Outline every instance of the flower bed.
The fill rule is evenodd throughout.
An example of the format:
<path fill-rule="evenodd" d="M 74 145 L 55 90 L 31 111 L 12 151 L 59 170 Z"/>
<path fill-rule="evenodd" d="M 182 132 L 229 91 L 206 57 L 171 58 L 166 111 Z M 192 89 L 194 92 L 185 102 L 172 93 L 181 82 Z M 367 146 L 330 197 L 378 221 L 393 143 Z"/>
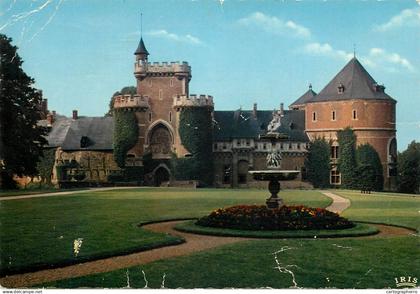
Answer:
<path fill-rule="evenodd" d="M 302 206 L 285 206 L 275 209 L 269 209 L 263 205 L 241 205 L 215 210 L 209 215 L 201 218 L 195 223 L 200 226 L 239 229 L 242 230 L 303 230 L 326 229 L 341 229 L 350 228 L 354 226 L 352 222 L 334 213 L 321 208 L 313 208 Z"/>

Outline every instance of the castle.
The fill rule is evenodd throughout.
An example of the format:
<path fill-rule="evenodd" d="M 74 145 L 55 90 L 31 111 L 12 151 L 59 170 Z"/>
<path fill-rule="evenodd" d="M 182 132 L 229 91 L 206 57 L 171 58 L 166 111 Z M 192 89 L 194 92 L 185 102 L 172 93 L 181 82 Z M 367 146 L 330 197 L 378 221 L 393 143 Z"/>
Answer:
<path fill-rule="evenodd" d="M 283 158 L 282 168 L 301 171 L 299 182 L 305 177 L 304 162 L 309 142 L 317 137 L 323 137 L 331 142 L 331 173 L 330 181 L 332 185 L 340 185 L 341 179 L 336 167 L 338 154 L 337 131 L 349 126 L 353 128 L 357 137 L 357 144 L 369 143 L 376 149 L 383 165 L 385 184 L 385 189 L 391 189 L 394 184 L 396 168 L 396 144 L 395 113 L 396 101 L 385 93 L 385 87 L 376 83 L 355 57 L 317 94 L 311 88 L 286 109 L 281 102 L 279 109 L 274 111 L 259 110 L 256 102 L 251 110 L 220 111 L 214 110 L 214 97 L 207 95 L 190 95 L 189 90 L 189 83 L 191 79 L 191 68 L 187 62 L 152 63 L 147 60 L 149 55 L 142 38 L 135 53 L 134 75 L 137 82 L 137 94 L 118 95 L 114 97 L 114 111 L 131 112 L 135 114 L 138 130 L 137 141 L 126 154 L 126 166 L 142 167 L 144 163 L 144 156 L 148 155 L 159 163 L 137 180 L 151 184 L 175 183 L 176 179 L 168 162 L 174 155 L 178 158 L 187 158 L 192 155 L 183 141 L 180 133 L 181 123 L 181 114 L 184 109 L 194 110 L 205 109 L 211 117 L 212 127 L 213 185 L 219 187 L 247 187 L 257 185 L 247 171 L 254 169 L 266 169 L 266 155 L 273 148 L 281 149 Z M 53 181 L 77 181 L 77 176 L 82 172 L 81 181 L 87 182 L 106 183 L 111 175 L 121 170 L 113 159 L 115 117 L 79 117 L 76 110 L 70 119 L 50 112 L 40 124 L 51 128 L 48 136 L 49 148 L 55 148 L 55 165 L 53 171 Z M 277 119 L 276 131 L 282 134 L 282 140 L 273 147 L 269 141 L 260 139 L 260 135 L 266 132 L 273 119 Z M 197 129 L 198 126 L 189 125 L 188 127 Z"/>

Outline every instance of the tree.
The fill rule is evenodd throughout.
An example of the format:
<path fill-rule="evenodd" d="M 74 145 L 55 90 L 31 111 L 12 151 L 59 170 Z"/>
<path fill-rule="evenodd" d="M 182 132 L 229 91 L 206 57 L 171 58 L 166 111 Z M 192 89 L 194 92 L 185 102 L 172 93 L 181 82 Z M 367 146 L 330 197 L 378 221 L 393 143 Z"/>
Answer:
<path fill-rule="evenodd" d="M 383 190 L 383 184 L 384 180 L 383 175 L 383 169 L 380 158 L 374 147 L 369 144 L 364 144 L 357 147 L 356 154 L 356 159 L 358 167 L 356 174 L 358 179 L 359 189 L 361 183 L 369 190 L 379 191 Z"/>
<path fill-rule="evenodd" d="M 398 155 L 398 191 L 405 193 L 418 193 L 420 186 L 420 143 L 413 141 L 408 145 L 408 148 Z"/>
<path fill-rule="evenodd" d="M 17 52 L 17 47 L 12 45 L 12 40 L 3 34 L 0 34 L 0 54 L 1 58 L 0 75 L 0 137 L 1 182 L 0 184 L 2 188 L 12 188 L 16 187 L 13 177 L 14 175 L 23 176 L 33 176 L 37 174 L 37 163 L 42 155 L 42 147 L 48 143 L 44 137 L 46 130 L 36 124 L 41 119 L 41 115 L 39 106 L 42 99 L 41 94 L 37 89 L 33 88 L 34 80 L 25 73 L 21 67 L 23 62 Z"/>
<path fill-rule="evenodd" d="M 337 131 L 337 136 L 339 147 L 338 170 L 341 174 L 341 186 L 344 188 L 357 188 L 357 181 L 356 170 L 357 166 L 355 150 L 356 148 L 356 137 L 353 131 L 349 126 L 343 130 Z"/>
<path fill-rule="evenodd" d="M 314 187 L 319 188 L 324 188 L 329 186 L 330 164 L 330 146 L 327 141 L 323 138 L 317 138 L 311 142 L 308 151 L 307 157 L 305 161 L 305 166 L 307 173 L 307 177 Z"/>
<path fill-rule="evenodd" d="M 137 93 L 137 88 L 134 86 L 125 86 L 127 87 L 123 87 L 120 91 L 115 92 L 111 98 L 109 104 L 109 111 L 104 115 L 107 116 L 113 116 L 114 108 L 114 104 L 115 96 L 120 95 L 124 95 L 129 94 L 133 95 Z"/>
<path fill-rule="evenodd" d="M 40 184 L 45 183 L 48 185 L 51 185 L 51 176 L 52 176 L 55 159 L 55 156 L 56 148 L 50 148 L 48 149 L 44 149 L 43 154 L 43 155 L 40 159 L 37 164 L 37 169 L 39 173 L 39 175 L 41 179 Z"/>

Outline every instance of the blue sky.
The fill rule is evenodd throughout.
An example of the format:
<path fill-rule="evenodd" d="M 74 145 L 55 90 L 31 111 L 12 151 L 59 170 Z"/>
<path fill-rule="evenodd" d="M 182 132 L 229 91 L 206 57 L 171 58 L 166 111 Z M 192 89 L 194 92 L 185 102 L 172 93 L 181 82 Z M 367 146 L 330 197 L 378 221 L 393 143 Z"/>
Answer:
<path fill-rule="evenodd" d="M 111 95 L 124 86 L 136 84 L 133 74 L 134 53 L 140 37 L 140 12 L 143 12 L 143 37 L 152 61 L 188 61 L 192 67 L 191 93 L 214 95 L 216 110 L 250 109 L 255 101 L 260 109 L 278 108 L 280 103 L 290 104 L 307 90 L 309 82 L 318 93 L 347 62 L 353 55 L 354 43 L 357 57 L 376 80 L 386 86 L 386 92 L 397 100 L 397 133 L 400 151 L 412 140 L 420 140 L 420 6 L 415 0 L 375 1 L 262 1 L 216 0 L 212 1 L 152 0 L 144 1 L 114 0 L 0 0 L 0 32 L 12 37 L 24 62 L 24 70 L 36 80 L 36 87 L 42 89 L 51 109 L 69 116 L 72 109 L 79 109 L 80 115 L 101 116 L 106 112 Z"/>

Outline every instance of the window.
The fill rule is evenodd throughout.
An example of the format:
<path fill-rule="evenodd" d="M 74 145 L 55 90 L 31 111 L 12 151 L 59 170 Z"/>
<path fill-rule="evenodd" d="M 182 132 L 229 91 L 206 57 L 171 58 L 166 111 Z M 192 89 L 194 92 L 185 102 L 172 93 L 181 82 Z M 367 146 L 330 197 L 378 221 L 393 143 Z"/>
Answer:
<path fill-rule="evenodd" d="M 312 115 L 312 121 L 315 121 L 313 122 L 317 121 L 317 116 L 316 112 L 313 112 Z"/>
<path fill-rule="evenodd" d="M 226 150 L 227 148 L 226 143 L 224 143 L 222 148 L 224 149 L 222 150 Z"/>
<path fill-rule="evenodd" d="M 331 116 L 331 120 L 334 121 L 336 120 L 336 112 L 334 111 L 332 111 Z"/>
<path fill-rule="evenodd" d="M 169 112 L 169 120 L 171 123 L 172 119 L 172 112 Z"/>
<path fill-rule="evenodd" d="M 150 111 L 148 116 L 149 122 L 151 122 L 152 118 L 152 114 Z"/>
<path fill-rule="evenodd" d="M 357 116 L 357 112 L 358 111 L 354 110 L 352 112 L 352 118 L 353 120 L 357 120 L 358 119 Z"/>
<path fill-rule="evenodd" d="M 341 183 L 341 174 L 336 170 L 331 170 L 330 175 L 330 184 L 335 185 L 340 185 Z"/>
<path fill-rule="evenodd" d="M 214 143 L 214 150 L 217 150 L 217 143 Z"/>
<path fill-rule="evenodd" d="M 163 100 L 163 93 L 162 89 L 159 89 L 159 100 Z"/>
<path fill-rule="evenodd" d="M 223 175 L 223 183 L 225 184 L 229 184 L 231 180 L 231 170 L 230 165 L 226 165 L 224 166 Z"/>
<path fill-rule="evenodd" d="M 267 146 L 264 142 L 263 147 L 264 151 L 267 147 Z"/>
<path fill-rule="evenodd" d="M 331 146 L 331 159 L 337 159 L 338 157 L 338 148 L 340 147 L 336 146 Z"/>
<path fill-rule="evenodd" d="M 338 93 L 340 94 L 344 93 L 344 89 L 345 89 L 343 84 L 341 82 L 338 87 Z"/>
<path fill-rule="evenodd" d="M 170 81 L 170 87 L 173 87 L 174 83 L 173 78 L 171 78 Z"/>
<path fill-rule="evenodd" d="M 247 140 L 246 143 L 247 146 L 250 146 L 250 140 Z"/>

